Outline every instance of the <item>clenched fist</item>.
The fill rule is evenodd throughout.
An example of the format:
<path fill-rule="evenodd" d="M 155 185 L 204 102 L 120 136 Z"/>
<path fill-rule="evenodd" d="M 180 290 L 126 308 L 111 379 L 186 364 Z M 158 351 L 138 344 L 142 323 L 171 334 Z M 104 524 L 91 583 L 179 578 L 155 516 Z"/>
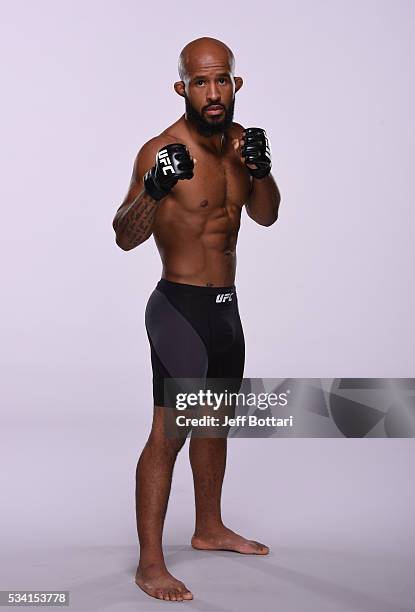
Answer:
<path fill-rule="evenodd" d="M 194 161 L 185 145 L 181 143 L 175 143 L 167 145 L 158 151 L 156 157 L 156 164 L 144 175 L 144 185 L 147 192 L 153 199 L 159 200 L 166 196 L 174 186 L 178 180 L 189 179 L 193 178 Z"/>
<path fill-rule="evenodd" d="M 240 154 L 242 159 L 252 176 L 259 179 L 263 178 L 269 174 L 271 170 L 271 156 L 270 145 L 265 130 L 253 127 L 255 128 L 246 128 L 243 132 L 241 138 L 234 139 L 234 149 Z"/>

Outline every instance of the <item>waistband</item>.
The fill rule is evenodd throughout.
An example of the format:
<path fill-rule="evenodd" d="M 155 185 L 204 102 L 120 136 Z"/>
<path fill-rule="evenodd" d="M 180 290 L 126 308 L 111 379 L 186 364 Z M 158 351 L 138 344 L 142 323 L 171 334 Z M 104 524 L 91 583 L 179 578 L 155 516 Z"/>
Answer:
<path fill-rule="evenodd" d="M 157 289 L 175 290 L 186 293 L 190 294 L 207 295 L 217 295 L 223 293 L 227 293 L 232 292 L 236 293 L 236 288 L 235 284 L 228 286 L 215 287 L 207 286 L 202 286 L 175 282 L 162 278 L 157 282 Z"/>

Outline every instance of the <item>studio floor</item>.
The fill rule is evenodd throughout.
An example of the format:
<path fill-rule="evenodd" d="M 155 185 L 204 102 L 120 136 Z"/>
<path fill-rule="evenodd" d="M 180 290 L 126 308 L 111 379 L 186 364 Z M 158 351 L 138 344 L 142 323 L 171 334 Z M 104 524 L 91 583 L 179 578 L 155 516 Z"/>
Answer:
<path fill-rule="evenodd" d="M 158 601 L 141 592 L 134 583 L 137 550 L 134 546 L 98 546 L 43 550 L 28 550 L 20 554 L 10 554 L 2 560 L 1 589 L 62 589 L 70 591 L 70 609 L 82 611 L 105 610 L 109 612 L 149 611 L 170 606 L 179 606 L 207 612 L 261 611 L 306 612 L 412 612 L 415 608 L 415 590 L 413 586 L 415 559 L 384 552 L 364 550 L 356 543 L 345 549 L 324 547 L 304 548 L 275 543 L 268 557 L 248 556 L 226 552 L 208 552 L 196 551 L 186 544 L 170 544 L 165 547 L 166 561 L 172 573 L 184 581 L 194 594 L 194 600 L 180 603 Z"/>

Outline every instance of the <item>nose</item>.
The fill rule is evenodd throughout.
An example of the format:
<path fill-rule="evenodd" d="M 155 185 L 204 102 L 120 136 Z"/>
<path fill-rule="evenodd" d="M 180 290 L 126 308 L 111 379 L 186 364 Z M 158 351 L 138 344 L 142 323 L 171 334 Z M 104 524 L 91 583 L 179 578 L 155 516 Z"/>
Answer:
<path fill-rule="evenodd" d="M 218 103 L 220 100 L 220 92 L 215 82 L 211 83 L 210 82 L 207 92 L 207 99 L 208 103 Z"/>

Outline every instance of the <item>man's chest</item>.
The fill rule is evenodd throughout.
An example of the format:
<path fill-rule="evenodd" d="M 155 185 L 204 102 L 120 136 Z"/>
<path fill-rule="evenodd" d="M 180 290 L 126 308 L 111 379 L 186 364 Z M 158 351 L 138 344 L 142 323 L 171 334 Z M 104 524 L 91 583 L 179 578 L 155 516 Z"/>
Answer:
<path fill-rule="evenodd" d="M 235 206 L 240 208 L 246 203 L 250 189 L 250 180 L 249 175 L 237 155 L 233 152 L 221 157 L 204 154 L 192 150 L 192 154 L 197 160 L 194 170 L 194 177 L 189 180 L 179 181 L 174 190 L 176 196 L 184 207 L 194 210 L 203 207 L 211 209 L 219 207 Z"/>

